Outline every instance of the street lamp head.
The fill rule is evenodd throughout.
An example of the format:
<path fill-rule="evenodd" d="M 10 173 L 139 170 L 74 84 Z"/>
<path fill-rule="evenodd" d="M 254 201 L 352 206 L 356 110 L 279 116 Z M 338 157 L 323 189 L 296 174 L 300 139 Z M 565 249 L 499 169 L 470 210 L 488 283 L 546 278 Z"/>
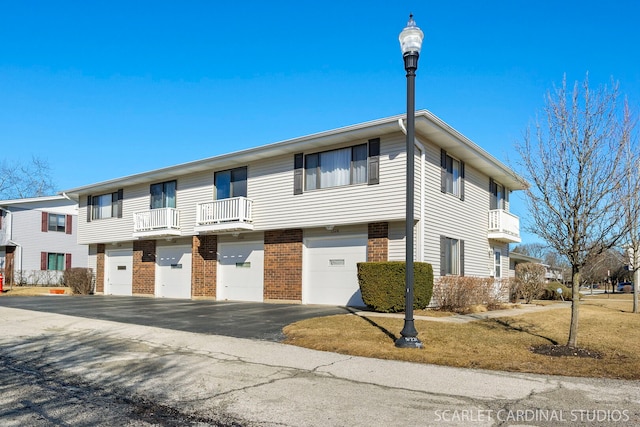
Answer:
<path fill-rule="evenodd" d="M 399 40 L 401 45 L 401 49 L 404 56 L 405 55 L 414 54 L 419 55 L 424 35 L 422 31 L 416 24 L 413 17 L 411 13 L 406 27 L 402 31 L 399 36 Z"/>

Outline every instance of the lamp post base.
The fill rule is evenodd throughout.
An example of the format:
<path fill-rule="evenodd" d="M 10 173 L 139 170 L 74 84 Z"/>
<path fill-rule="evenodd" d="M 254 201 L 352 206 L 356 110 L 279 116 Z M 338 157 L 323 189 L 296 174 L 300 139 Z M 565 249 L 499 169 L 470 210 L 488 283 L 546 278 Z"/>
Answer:
<path fill-rule="evenodd" d="M 416 337 L 409 337 L 401 336 L 400 338 L 395 341 L 395 346 L 399 348 L 418 348 L 420 349 L 424 347 L 422 342 Z"/>

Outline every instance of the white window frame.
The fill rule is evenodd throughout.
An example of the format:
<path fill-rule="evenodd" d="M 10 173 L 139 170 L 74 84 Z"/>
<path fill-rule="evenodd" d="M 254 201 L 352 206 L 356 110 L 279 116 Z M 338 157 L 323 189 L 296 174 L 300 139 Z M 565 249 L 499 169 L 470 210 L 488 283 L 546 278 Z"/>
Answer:
<path fill-rule="evenodd" d="M 304 191 L 310 191 L 320 189 L 351 185 L 368 184 L 368 144 L 364 143 L 348 147 L 321 152 L 306 154 L 304 157 Z"/>
<path fill-rule="evenodd" d="M 461 192 L 461 163 L 458 159 L 454 158 L 447 154 L 446 157 L 446 164 L 445 187 L 445 192 L 453 195 L 460 198 Z"/>
<path fill-rule="evenodd" d="M 114 192 L 100 195 L 92 197 L 92 213 L 91 217 L 93 220 L 111 218 L 118 216 L 118 192 Z"/>
<path fill-rule="evenodd" d="M 493 253 L 494 271 L 494 278 L 498 279 L 502 278 L 502 263 L 501 250 L 497 249 L 494 249 Z"/>
<path fill-rule="evenodd" d="M 66 233 L 66 214 L 58 214 L 48 213 L 47 224 L 47 231 L 60 232 Z M 54 220 L 52 223 L 52 219 Z"/>
<path fill-rule="evenodd" d="M 444 253 L 445 253 L 444 258 L 445 265 L 443 269 L 446 275 L 459 275 L 461 271 L 460 240 L 447 237 L 443 239 L 445 246 L 443 249 Z"/>

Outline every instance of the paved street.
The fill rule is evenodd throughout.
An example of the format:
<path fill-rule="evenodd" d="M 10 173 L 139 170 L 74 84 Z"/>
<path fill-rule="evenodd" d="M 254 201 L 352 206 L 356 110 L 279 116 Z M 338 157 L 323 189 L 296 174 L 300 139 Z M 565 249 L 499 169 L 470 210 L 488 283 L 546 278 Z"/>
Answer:
<path fill-rule="evenodd" d="M 204 300 L 187 300 L 140 297 L 97 296 L 58 296 L 53 295 L 34 297 L 0 297 L 0 306 L 63 314 L 87 318 L 129 323 L 190 332 L 275 341 L 281 341 L 284 337 L 281 329 L 289 324 L 306 318 L 347 313 L 351 309 L 329 306 L 317 306 L 309 305 L 235 302 Z"/>
<path fill-rule="evenodd" d="M 461 369 L 348 356 L 299 348 L 265 340 L 243 339 L 101 320 L 95 320 L 52 313 L 0 307 L 0 361 L 0 415 L 4 425 L 22 426 L 85 425 L 311 426 L 333 426 L 526 425 L 553 426 L 640 425 L 640 394 L 638 382 L 561 377 Z M 112 418 L 122 413 L 124 418 Z"/>

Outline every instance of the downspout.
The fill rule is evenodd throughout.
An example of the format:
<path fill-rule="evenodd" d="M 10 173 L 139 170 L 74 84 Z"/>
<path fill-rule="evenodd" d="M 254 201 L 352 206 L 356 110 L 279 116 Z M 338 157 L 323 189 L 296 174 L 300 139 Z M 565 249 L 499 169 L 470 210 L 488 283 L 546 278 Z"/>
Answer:
<path fill-rule="evenodd" d="M 418 233 L 419 237 L 418 241 L 419 247 L 419 254 L 418 261 L 424 262 L 425 258 L 424 253 L 424 244 L 425 238 L 424 234 L 425 214 L 425 173 L 426 153 L 424 145 L 419 142 L 417 138 L 414 138 L 414 144 L 420 152 L 420 169 L 419 198 L 420 202 L 419 215 L 419 222 Z M 406 135 L 407 131 L 403 120 L 398 118 L 398 124 L 403 133 Z"/>

